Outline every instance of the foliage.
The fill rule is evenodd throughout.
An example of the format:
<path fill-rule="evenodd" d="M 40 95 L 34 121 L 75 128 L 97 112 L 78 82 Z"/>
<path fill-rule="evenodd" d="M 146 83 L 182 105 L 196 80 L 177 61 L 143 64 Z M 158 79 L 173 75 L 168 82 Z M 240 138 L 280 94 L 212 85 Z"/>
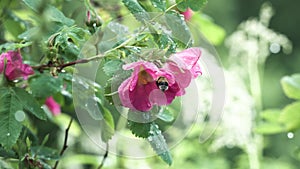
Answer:
<path fill-rule="evenodd" d="M 263 71 L 272 57 L 267 58 L 278 49 L 286 54 L 292 51 L 291 43 L 287 37 L 268 28 L 273 11 L 270 6 L 264 4 L 259 18 L 252 18 L 242 23 L 231 36 L 226 36 L 227 28 L 217 25 L 218 21 L 207 15 L 204 7 L 208 0 L 112 0 L 74 1 L 60 0 L 27 0 L 19 1 L 0 0 L 0 52 L 19 51 L 22 55 L 24 62 L 32 67 L 35 73 L 27 79 L 18 79 L 11 81 L 3 74 L 7 60 L 0 60 L 0 168 L 57 168 L 89 168 L 99 166 L 101 150 L 93 144 L 91 140 L 107 145 L 113 144 L 119 135 L 124 135 L 147 143 L 141 146 L 146 154 L 156 153 L 156 157 L 138 161 L 124 158 L 103 157 L 110 158 L 110 162 L 104 164 L 106 168 L 145 168 L 150 166 L 154 168 L 165 168 L 166 164 L 174 168 L 233 168 L 240 169 L 276 168 L 293 169 L 300 165 L 298 137 L 292 142 L 300 127 L 300 74 L 285 76 L 279 82 L 288 102 L 281 106 L 277 105 L 270 109 L 264 108 L 262 85 Z M 193 46 L 196 41 L 208 41 L 223 51 L 221 60 L 225 61 L 225 75 L 229 82 L 227 104 L 224 110 L 225 114 L 215 134 L 204 144 L 199 143 L 199 133 L 205 132 L 202 125 L 209 125 L 210 117 L 207 111 L 208 104 L 201 111 L 205 117 L 201 124 L 196 123 L 194 129 L 182 131 L 174 125 L 191 126 L 185 122 L 189 117 L 182 117 L 181 111 L 194 105 L 180 105 L 180 98 L 175 99 L 169 106 L 156 107 L 148 112 L 138 112 L 122 107 L 118 95 L 118 86 L 133 73 L 122 68 L 126 64 L 142 60 L 161 65 L 166 62 L 171 54 Z M 61 107 L 62 113 L 56 117 L 45 104 L 45 100 L 51 95 Z M 209 103 L 208 88 L 204 81 L 207 73 L 204 69 L 203 77 L 197 83 L 202 91 L 201 102 Z M 132 152 L 130 143 L 119 141 L 117 146 L 123 147 L 118 153 L 122 155 L 122 150 Z M 194 12 L 190 21 L 186 21 L 181 13 L 189 8 Z M 206 38 L 192 36 L 195 30 L 200 30 Z M 220 2 L 218 8 L 221 13 L 228 2 Z M 172 149 L 178 143 L 175 138 L 185 138 L 176 148 Z M 206 62 L 210 55 L 201 56 Z M 89 138 L 81 132 L 85 131 Z M 211 47 L 203 46 L 204 50 Z M 288 142 L 285 137 L 288 132 Z"/>

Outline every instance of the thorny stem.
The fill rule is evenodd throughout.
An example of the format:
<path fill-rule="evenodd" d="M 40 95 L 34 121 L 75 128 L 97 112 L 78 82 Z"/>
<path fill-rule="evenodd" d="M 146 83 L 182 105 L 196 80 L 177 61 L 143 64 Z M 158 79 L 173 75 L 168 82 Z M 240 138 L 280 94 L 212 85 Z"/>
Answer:
<path fill-rule="evenodd" d="M 65 131 L 65 135 L 64 142 L 63 146 L 60 152 L 60 158 L 64 153 L 65 151 L 68 147 L 67 142 L 68 138 L 69 130 L 73 121 L 73 119 L 72 117 L 68 125 L 68 126 Z M 59 163 L 59 160 L 57 160 L 53 168 L 54 169 L 56 169 Z"/>
<path fill-rule="evenodd" d="M 103 166 L 105 161 L 108 156 L 108 152 L 109 146 L 107 142 L 106 144 L 106 150 L 102 160 L 100 164 L 97 169 L 101 169 Z"/>
<path fill-rule="evenodd" d="M 261 82 L 261 78 L 259 70 L 260 66 L 260 64 L 258 60 L 261 54 L 257 53 L 252 56 L 249 56 L 248 63 L 248 71 L 252 73 L 250 75 L 249 73 L 250 86 L 250 90 L 255 102 L 255 116 L 257 117 L 259 112 L 261 112 L 263 108 L 262 107 L 262 101 Z M 254 134 L 253 142 L 248 144 L 246 148 L 247 150 L 249 160 L 250 168 L 251 169 L 261 169 L 259 160 L 262 154 L 262 146 L 261 148 L 262 142 L 262 138 L 260 135 Z"/>

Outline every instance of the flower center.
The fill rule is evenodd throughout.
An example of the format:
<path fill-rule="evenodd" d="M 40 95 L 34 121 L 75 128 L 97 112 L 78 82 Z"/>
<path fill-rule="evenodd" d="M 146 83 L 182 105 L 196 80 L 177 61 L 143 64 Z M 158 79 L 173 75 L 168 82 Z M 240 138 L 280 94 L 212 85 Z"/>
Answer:
<path fill-rule="evenodd" d="M 152 76 L 145 71 L 146 70 L 141 70 L 138 75 L 138 85 L 144 85 L 148 83 L 148 82 L 152 82 L 153 80 Z"/>

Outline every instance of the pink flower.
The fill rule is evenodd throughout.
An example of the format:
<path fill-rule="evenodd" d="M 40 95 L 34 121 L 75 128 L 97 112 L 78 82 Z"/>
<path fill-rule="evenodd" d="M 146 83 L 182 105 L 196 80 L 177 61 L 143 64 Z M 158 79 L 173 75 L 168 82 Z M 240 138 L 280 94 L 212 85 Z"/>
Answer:
<path fill-rule="evenodd" d="M 52 113 L 54 116 L 59 115 L 61 113 L 61 109 L 59 104 L 54 100 L 52 96 L 51 96 L 47 98 L 45 102 L 45 104 Z"/>
<path fill-rule="evenodd" d="M 200 49 L 196 48 L 191 48 L 175 54 L 171 56 L 169 61 L 161 68 L 159 68 L 154 64 L 149 62 L 143 61 L 136 62 L 122 66 L 126 70 L 134 69 L 132 75 L 121 84 L 118 89 L 119 95 L 122 105 L 129 108 L 133 110 L 144 111 L 148 111 L 152 109 L 153 105 L 158 105 L 158 106 L 171 104 L 170 103 L 174 100 L 175 96 L 180 96 L 185 93 L 184 89 L 190 84 L 191 80 L 201 74 L 200 66 L 198 65 L 198 61 L 201 53 Z M 160 83 L 161 79 L 163 84 L 167 83 L 167 88 L 160 88 L 159 81 Z"/>
<path fill-rule="evenodd" d="M 193 15 L 193 11 L 189 8 L 187 8 L 187 10 L 183 12 L 180 13 L 183 14 L 186 21 L 189 21 Z"/>
<path fill-rule="evenodd" d="M 7 79 L 11 81 L 21 77 L 26 80 L 30 74 L 31 75 L 35 73 L 34 72 L 32 68 L 28 65 L 23 63 L 21 55 L 19 51 L 9 51 L 5 53 L 2 53 L 0 56 L 0 72 L 1 74 L 4 70 L 5 67 L 5 75 L 7 78 Z M 5 59 L 6 61 L 6 65 L 4 65 L 5 63 Z"/>

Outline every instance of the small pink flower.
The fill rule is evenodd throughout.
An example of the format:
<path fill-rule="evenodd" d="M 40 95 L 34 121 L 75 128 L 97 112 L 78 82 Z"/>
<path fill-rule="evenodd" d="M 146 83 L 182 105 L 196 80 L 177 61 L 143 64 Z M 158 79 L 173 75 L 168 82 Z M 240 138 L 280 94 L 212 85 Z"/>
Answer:
<path fill-rule="evenodd" d="M 187 10 L 183 12 L 180 13 L 183 14 L 186 21 L 189 21 L 193 15 L 193 11 L 189 8 L 187 8 Z"/>
<path fill-rule="evenodd" d="M 61 113 L 61 109 L 59 104 L 56 102 L 52 96 L 51 96 L 47 98 L 45 102 L 45 104 L 52 113 L 54 116 L 59 115 Z"/>
<path fill-rule="evenodd" d="M 0 56 L 0 72 L 1 74 L 4 70 L 5 67 L 5 75 L 7 78 L 7 79 L 11 81 L 21 77 L 26 80 L 30 74 L 31 75 L 35 73 L 34 72 L 32 68 L 28 65 L 23 63 L 21 55 L 19 51 L 9 51 L 5 53 L 2 53 Z M 6 61 L 6 65 L 4 65 L 5 63 L 5 59 Z"/>
<path fill-rule="evenodd" d="M 158 106 L 170 104 L 176 96 L 180 96 L 185 93 L 184 89 L 189 86 L 191 80 L 201 74 L 201 70 L 198 63 L 201 53 L 200 49 L 196 48 L 191 48 L 175 54 L 171 56 L 169 60 L 162 68 L 158 68 L 155 64 L 149 62 L 143 61 L 136 62 L 122 66 L 124 70 L 134 69 L 132 75 L 121 84 L 118 89 L 119 95 L 122 105 L 129 108 L 133 110 L 144 111 L 148 111 L 152 109 L 153 105 L 158 105 Z M 163 91 L 158 87 L 157 82 L 161 77 L 165 78 L 168 84 L 167 90 Z"/>

